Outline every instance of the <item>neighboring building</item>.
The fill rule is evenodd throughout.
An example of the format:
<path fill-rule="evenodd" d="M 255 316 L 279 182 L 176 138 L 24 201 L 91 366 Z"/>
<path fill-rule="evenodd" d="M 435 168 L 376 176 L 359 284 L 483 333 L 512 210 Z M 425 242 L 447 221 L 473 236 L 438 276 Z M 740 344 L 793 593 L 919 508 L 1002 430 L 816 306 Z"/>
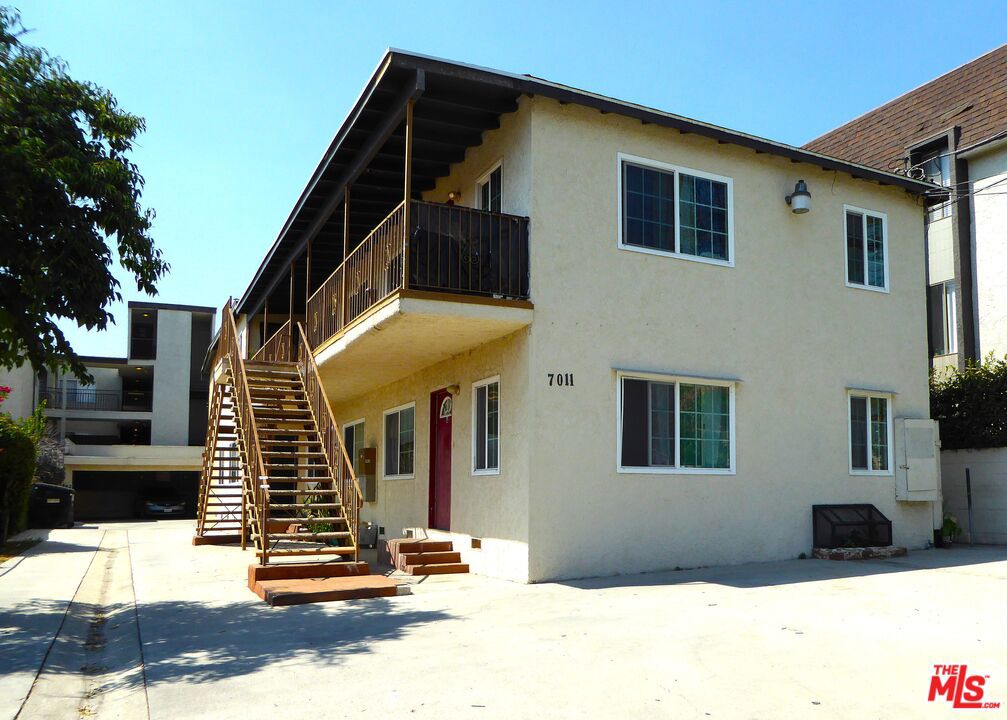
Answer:
<path fill-rule="evenodd" d="M 807 144 L 805 148 L 863 164 L 933 181 L 946 190 L 929 193 L 926 220 L 928 275 L 929 346 L 934 368 L 963 367 L 968 360 L 994 354 L 1001 357 L 1007 354 L 1007 44 L 904 94 Z"/>
<path fill-rule="evenodd" d="M 200 371 L 212 334 L 215 308 L 143 302 L 128 302 L 128 348 L 126 357 L 82 357 L 94 383 L 85 386 L 70 374 L 34 373 L 25 365 L 9 374 L 14 406 L 5 401 L 2 409 L 18 416 L 28 415 L 43 400 L 51 432 L 64 440 L 66 479 L 76 490 L 76 515 L 78 519 L 132 517 L 143 493 L 170 486 L 174 492 L 188 500 L 188 507 L 194 512 L 207 418 L 207 378 Z"/>
<path fill-rule="evenodd" d="M 812 547 L 812 505 L 824 503 L 871 503 L 892 519 L 896 544 L 925 548 L 942 516 L 928 397 L 922 195 L 934 187 L 928 183 L 549 82 L 391 50 L 365 87 L 237 306 L 237 333 L 250 356 L 272 339 L 249 367 L 262 374 L 269 360 L 290 357 L 281 341 L 283 322 L 301 322 L 349 455 L 376 453 L 375 478 L 363 477 L 363 519 L 377 523 L 382 537 L 449 537 L 473 571 L 525 581 L 796 557 Z M 795 214 L 804 196 L 790 197 L 801 179 L 811 192 L 811 211 Z"/>

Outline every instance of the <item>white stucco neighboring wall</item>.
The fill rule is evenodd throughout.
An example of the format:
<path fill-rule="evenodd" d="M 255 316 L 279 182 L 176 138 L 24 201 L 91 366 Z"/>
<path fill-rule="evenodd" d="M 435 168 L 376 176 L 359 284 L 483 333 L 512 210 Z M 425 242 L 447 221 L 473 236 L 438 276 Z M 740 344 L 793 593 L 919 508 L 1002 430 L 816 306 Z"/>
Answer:
<path fill-rule="evenodd" d="M 35 406 L 34 397 L 37 390 L 34 373 L 30 365 L 26 363 L 10 370 L 0 367 L 0 386 L 10 387 L 11 391 L 7 398 L 0 405 L 0 412 L 8 413 L 16 419 L 24 418 L 31 414 Z"/>
<path fill-rule="evenodd" d="M 974 241 L 975 286 L 978 330 L 977 355 L 982 357 L 991 353 L 1002 358 L 1007 352 L 1007 230 L 1007 144 L 1001 143 L 988 152 L 969 158 L 969 173 L 972 184 L 972 234 Z"/>
<path fill-rule="evenodd" d="M 945 510 L 955 516 L 958 524 L 963 530 L 962 540 L 978 543 L 1007 544 L 1007 448 L 987 448 L 989 449 L 941 451 L 942 478 Z M 974 528 L 969 525 L 966 479 L 966 469 L 968 469 L 971 481 Z"/>
<path fill-rule="evenodd" d="M 531 402 L 530 580 L 537 580 L 793 557 L 811 548 L 811 506 L 816 503 L 873 503 L 893 521 L 895 543 L 919 549 L 932 539 L 931 503 L 897 503 L 894 498 L 894 478 L 852 476 L 849 469 L 847 388 L 883 389 L 894 393 L 894 416 L 927 418 L 928 404 L 923 211 L 905 191 L 856 180 L 818 168 L 576 106 L 535 97 L 532 115 L 532 214 L 531 266 L 535 318 L 530 335 L 529 397 Z M 737 378 L 737 473 L 730 475 L 617 473 L 616 367 L 717 378 Z M 629 154 L 733 178 L 735 249 L 734 268 L 618 249 L 618 153 Z M 890 293 L 848 288 L 845 281 L 844 203 L 887 214 L 890 267 Z M 814 198 L 810 214 L 793 215 L 783 198 L 804 178 Z M 548 373 L 574 373 L 574 387 L 549 387 Z"/>
<path fill-rule="evenodd" d="M 190 356 L 192 316 L 190 312 L 159 309 L 157 320 L 157 351 L 154 363 L 153 406 L 156 410 L 151 421 L 151 445 L 188 445 Z"/>

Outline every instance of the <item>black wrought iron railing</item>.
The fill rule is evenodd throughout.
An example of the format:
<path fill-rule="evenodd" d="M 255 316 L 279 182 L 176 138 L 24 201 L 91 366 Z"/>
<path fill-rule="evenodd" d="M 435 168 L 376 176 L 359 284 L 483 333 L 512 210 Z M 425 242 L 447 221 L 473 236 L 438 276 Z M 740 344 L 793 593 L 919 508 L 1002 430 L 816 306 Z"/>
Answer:
<path fill-rule="evenodd" d="M 529 295 L 529 245 L 528 218 L 446 204 L 412 201 L 409 206 L 408 230 L 404 227 L 405 203 L 401 203 L 361 242 L 307 301 L 307 335 L 312 349 L 317 347 L 394 292 L 403 289 L 509 299 L 527 299 Z"/>
<path fill-rule="evenodd" d="M 94 388 L 74 388 L 42 387 L 39 392 L 39 401 L 44 401 L 48 409 L 72 409 L 85 410 L 150 412 L 152 408 L 152 391 L 132 391 L 102 390 Z"/>

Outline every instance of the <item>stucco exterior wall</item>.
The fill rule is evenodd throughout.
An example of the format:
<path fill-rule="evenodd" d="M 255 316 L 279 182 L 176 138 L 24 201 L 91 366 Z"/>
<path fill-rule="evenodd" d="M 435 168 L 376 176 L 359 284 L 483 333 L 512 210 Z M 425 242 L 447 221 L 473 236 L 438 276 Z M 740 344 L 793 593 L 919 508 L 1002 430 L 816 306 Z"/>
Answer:
<path fill-rule="evenodd" d="M 972 207 L 972 233 L 974 244 L 974 259 L 976 275 L 976 299 L 978 314 L 978 343 L 977 354 L 981 357 L 991 352 L 1000 358 L 1007 354 L 1007 284 L 1003 281 L 1007 273 L 1007 145 L 1002 144 L 991 151 L 969 160 L 969 171 L 973 186 Z"/>
<path fill-rule="evenodd" d="M 188 445 L 190 354 L 192 317 L 190 312 L 159 309 L 157 319 L 157 354 L 154 363 L 153 396 L 153 406 L 156 410 L 151 422 L 151 445 Z"/>
<path fill-rule="evenodd" d="M 500 116 L 500 128 L 483 133 L 483 143 L 467 150 L 464 160 L 452 166 L 449 175 L 439 180 L 434 189 L 422 195 L 424 200 L 435 202 L 446 202 L 449 192 L 460 191 L 461 197 L 457 204 L 468 207 L 476 207 L 476 182 L 499 161 L 502 165 L 503 192 L 502 212 L 515 215 L 529 216 L 532 205 L 531 188 L 532 182 L 531 165 L 532 161 L 531 144 L 531 98 L 520 97 L 518 111 Z"/>
<path fill-rule="evenodd" d="M 530 578 L 536 580 L 792 557 L 811 548 L 811 504 L 834 502 L 873 502 L 894 522 L 895 542 L 917 549 L 933 538 L 930 503 L 896 503 L 893 477 L 856 477 L 849 473 L 847 388 L 874 388 L 895 391 L 894 416 L 928 417 L 923 211 L 906 193 L 770 156 L 571 105 L 535 97 L 532 111 L 531 266 L 535 319 L 530 332 L 529 398 L 531 427 Z M 737 377 L 737 472 L 734 476 L 621 474 L 616 471 L 616 371 L 618 367 L 713 377 Z M 735 268 L 618 250 L 617 154 L 621 152 L 731 177 L 734 183 Z M 887 213 L 891 293 L 849 288 L 845 283 L 844 203 Z M 807 180 L 814 204 L 810 214 L 793 216 L 783 198 L 801 178 Z M 547 373 L 574 373 L 574 387 L 548 387 Z"/>
<path fill-rule="evenodd" d="M 34 372 L 28 363 L 9 370 L 0 367 L 0 386 L 6 386 L 11 388 L 11 392 L 3 403 L 0 403 L 0 412 L 8 413 L 16 419 L 26 417 L 32 413 L 35 406 L 34 395 L 37 391 Z"/>
<path fill-rule="evenodd" d="M 340 426 L 364 418 L 365 447 L 377 448 L 377 502 L 364 504 L 361 519 L 374 521 L 385 528 L 385 538 L 403 537 L 403 530 L 428 527 L 428 508 L 430 477 L 430 392 L 456 384 L 460 391 L 453 397 L 451 484 L 451 532 L 456 540 L 455 546 L 473 571 L 519 581 L 528 580 L 528 514 L 530 430 L 528 424 L 527 330 L 512 335 L 430 367 L 392 384 L 377 389 L 333 408 Z M 476 475 L 472 473 L 472 383 L 500 375 L 501 466 L 499 475 Z M 385 479 L 384 472 L 383 411 L 415 402 L 414 475 L 407 479 Z M 471 550 L 469 537 L 481 538 L 482 549 Z"/>

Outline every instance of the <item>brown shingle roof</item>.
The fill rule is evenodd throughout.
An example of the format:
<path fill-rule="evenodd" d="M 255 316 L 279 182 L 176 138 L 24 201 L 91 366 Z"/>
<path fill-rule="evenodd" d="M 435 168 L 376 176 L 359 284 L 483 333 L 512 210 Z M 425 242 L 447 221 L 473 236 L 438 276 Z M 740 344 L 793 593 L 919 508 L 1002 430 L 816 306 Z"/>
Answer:
<path fill-rule="evenodd" d="M 959 150 L 981 142 L 1007 130 L 1007 44 L 998 48 L 899 97 L 804 145 L 806 149 L 889 171 L 899 169 L 907 147 L 928 139 L 953 126 L 960 126 Z"/>

